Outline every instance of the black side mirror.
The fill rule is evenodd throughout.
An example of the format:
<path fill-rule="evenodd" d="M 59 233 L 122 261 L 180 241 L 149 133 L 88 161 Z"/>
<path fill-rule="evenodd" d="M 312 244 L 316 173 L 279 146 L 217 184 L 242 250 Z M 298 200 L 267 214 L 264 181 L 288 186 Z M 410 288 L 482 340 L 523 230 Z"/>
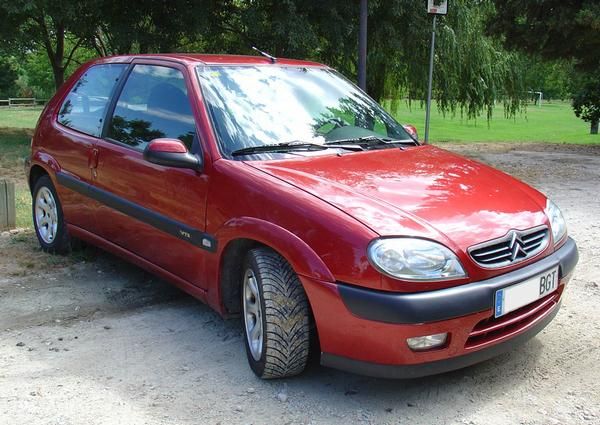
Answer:
<path fill-rule="evenodd" d="M 202 170 L 202 160 L 197 156 L 189 153 L 185 145 L 179 139 L 173 139 L 159 138 L 151 141 L 144 150 L 144 159 L 149 162 L 160 165 L 169 167 L 193 169 L 198 171 Z"/>

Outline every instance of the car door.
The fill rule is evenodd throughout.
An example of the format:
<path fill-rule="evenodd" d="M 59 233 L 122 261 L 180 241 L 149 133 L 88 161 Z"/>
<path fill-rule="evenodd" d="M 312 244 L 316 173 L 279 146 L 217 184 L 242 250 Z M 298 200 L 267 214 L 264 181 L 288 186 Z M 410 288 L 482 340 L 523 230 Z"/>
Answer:
<path fill-rule="evenodd" d="M 127 68 L 127 64 L 101 64 L 92 66 L 83 72 L 63 100 L 57 112 L 56 121 L 42 137 L 47 142 L 50 153 L 60 165 L 60 170 L 57 174 L 58 183 L 57 187 L 65 216 L 69 223 L 91 232 L 95 232 L 95 209 L 100 205 L 85 196 L 81 188 L 90 183 L 96 154 L 96 142 L 102 131 L 104 118 L 111 96 L 122 75 Z"/>
<path fill-rule="evenodd" d="M 134 61 L 118 95 L 113 101 L 102 139 L 98 141 L 98 160 L 93 179 L 95 195 L 102 198 L 103 206 L 97 210 L 97 232 L 100 236 L 197 286 L 206 287 L 203 271 L 204 254 L 216 248 L 209 236 L 203 239 L 208 178 L 199 171 L 162 166 L 144 161 L 143 152 L 149 141 L 158 138 L 180 139 L 193 154 L 202 155 L 194 116 L 189 95 L 191 87 L 185 67 L 167 63 Z"/>

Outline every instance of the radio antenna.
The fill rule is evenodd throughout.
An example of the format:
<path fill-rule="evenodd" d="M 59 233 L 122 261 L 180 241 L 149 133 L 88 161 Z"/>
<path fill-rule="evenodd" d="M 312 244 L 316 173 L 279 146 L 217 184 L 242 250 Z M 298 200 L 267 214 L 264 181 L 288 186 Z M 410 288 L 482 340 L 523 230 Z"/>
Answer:
<path fill-rule="evenodd" d="M 272 62 L 270 63 L 275 63 L 277 62 L 277 58 L 261 50 L 254 46 L 252 46 L 252 49 L 257 52 L 261 55 L 267 58 Z"/>

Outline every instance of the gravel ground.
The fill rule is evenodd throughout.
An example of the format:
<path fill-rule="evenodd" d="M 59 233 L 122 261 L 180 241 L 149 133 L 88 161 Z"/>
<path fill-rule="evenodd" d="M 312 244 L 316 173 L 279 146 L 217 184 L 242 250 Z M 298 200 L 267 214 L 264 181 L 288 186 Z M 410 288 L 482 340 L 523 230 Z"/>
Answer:
<path fill-rule="evenodd" d="M 580 146 L 476 145 L 451 145 L 447 147 L 498 167 L 526 181 L 548 194 L 561 206 L 580 249 L 580 264 L 566 292 L 562 309 L 553 323 L 534 339 L 510 353 L 466 369 L 433 377 L 404 381 L 386 381 L 357 376 L 311 365 L 303 376 L 283 381 L 259 381 L 247 367 L 239 322 L 222 320 L 205 306 L 154 277 L 107 254 L 90 249 L 67 258 L 47 256 L 37 250 L 32 231 L 0 236 L 0 424 L 351 424 L 356 423 L 393 424 L 600 424 L 600 313 L 599 304 L 600 213 L 600 150 Z"/>

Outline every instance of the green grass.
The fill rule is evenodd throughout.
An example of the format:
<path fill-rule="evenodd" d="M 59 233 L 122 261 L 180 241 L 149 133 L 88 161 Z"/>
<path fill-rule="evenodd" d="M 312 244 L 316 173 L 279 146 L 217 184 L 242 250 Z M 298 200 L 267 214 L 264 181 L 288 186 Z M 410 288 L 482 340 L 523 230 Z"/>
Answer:
<path fill-rule="evenodd" d="M 16 206 L 16 226 L 19 228 L 33 228 L 32 217 L 32 201 L 31 194 L 27 186 L 20 186 L 16 188 L 15 200 Z"/>
<path fill-rule="evenodd" d="M 544 102 L 541 108 L 530 104 L 525 111 L 510 119 L 504 117 L 503 107 L 499 105 L 494 112 L 492 120 L 488 123 L 485 117 L 475 120 L 461 119 L 459 112 L 455 117 L 447 114 L 445 118 L 433 104 L 430 128 L 430 141 L 435 142 L 538 142 L 592 144 L 600 144 L 600 135 L 590 135 L 589 123 L 585 122 L 574 115 L 570 104 L 561 102 L 552 103 Z M 413 102 L 410 109 L 406 101 L 401 101 L 395 116 L 402 123 L 415 125 L 418 129 L 420 138 L 424 138 L 425 109 L 421 107 L 419 102 Z"/>
<path fill-rule="evenodd" d="M 30 152 L 30 143 L 32 134 L 32 130 L 27 129 L 9 128 L 0 128 L 0 165 L 3 167 L 7 167 L 16 166 L 18 162 L 22 165 L 23 161 Z"/>
<path fill-rule="evenodd" d="M 32 130 L 24 128 L 0 128 L 0 180 L 6 179 L 15 182 L 16 224 L 17 227 L 26 228 L 32 228 L 31 207 L 31 196 L 25 180 L 24 165 L 24 159 L 30 154 L 30 142 Z"/>
<path fill-rule="evenodd" d="M 431 130 L 430 139 L 434 142 L 538 142 L 591 144 L 600 142 L 600 135 L 589 135 L 589 123 L 583 121 L 575 116 L 569 103 L 561 102 L 544 102 L 541 108 L 531 105 L 524 112 L 519 114 L 514 118 L 506 119 L 501 104 L 496 108 L 492 120 L 488 123 L 484 116 L 477 120 L 461 119 L 460 113 L 453 117 L 449 115 L 443 116 L 434 104 L 432 111 Z M 0 128 L 5 127 L 34 129 L 42 108 L 0 108 Z M 398 110 L 394 115 L 403 123 L 409 123 L 415 125 L 419 131 L 420 137 L 424 136 L 425 109 L 420 106 L 420 102 L 413 102 L 410 109 L 406 101 L 401 101 Z M 4 145 L 5 137 L 0 132 L 0 144 Z M 0 156 L 4 151 L 0 146 Z M 390 106 L 388 101 L 385 106 Z"/>
<path fill-rule="evenodd" d="M 16 107 L 12 108 L 2 107 L 0 110 L 0 127 L 21 128 L 34 129 L 42 109 L 41 107 Z"/>

